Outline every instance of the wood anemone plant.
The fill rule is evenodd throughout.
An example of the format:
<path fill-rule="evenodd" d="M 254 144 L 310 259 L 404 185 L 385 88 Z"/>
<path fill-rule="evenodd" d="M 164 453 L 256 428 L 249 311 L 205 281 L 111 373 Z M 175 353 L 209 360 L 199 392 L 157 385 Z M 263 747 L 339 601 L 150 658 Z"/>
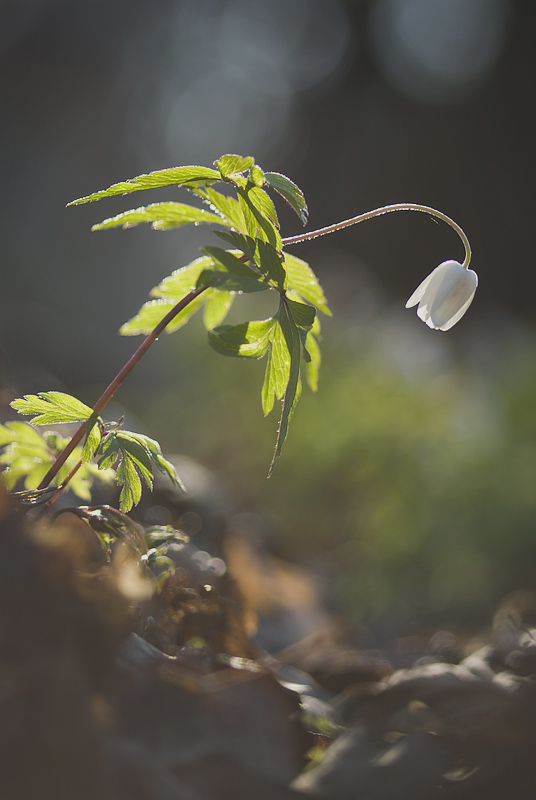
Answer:
<path fill-rule="evenodd" d="M 173 202 L 158 202 L 126 211 L 93 226 L 93 230 L 128 228 L 147 222 L 156 230 L 168 230 L 188 224 L 218 226 L 215 232 L 224 246 L 205 246 L 200 257 L 169 275 L 150 291 L 150 298 L 119 331 L 124 336 L 145 335 L 145 339 L 91 408 L 63 392 L 48 391 L 14 400 L 10 405 L 21 414 L 30 416 L 30 424 L 17 421 L 0 426 L 0 461 L 5 467 L 2 478 L 10 491 L 22 483 L 24 490 L 13 493 L 19 504 L 42 504 L 45 512 L 67 486 L 83 500 L 89 500 L 93 478 L 114 476 L 120 486 L 120 514 L 125 514 L 141 500 L 142 482 L 152 489 L 155 467 L 179 485 L 180 480 L 170 462 L 164 458 L 159 443 L 142 434 L 124 430 L 119 422 L 104 422 L 101 414 L 123 382 L 163 331 L 170 333 L 179 330 L 201 307 L 210 345 L 222 355 L 267 360 L 261 395 L 263 413 L 269 414 L 277 400 L 281 402 L 281 414 L 269 476 L 277 463 L 304 380 L 316 392 L 320 362 L 320 313 L 331 315 L 323 291 L 315 274 L 306 262 L 285 251 L 286 246 L 306 241 L 390 212 L 407 210 L 426 213 L 445 221 L 458 233 L 465 247 L 464 273 L 468 276 L 471 251 L 465 232 L 444 213 L 423 205 L 403 203 L 382 207 L 315 231 L 282 239 L 277 214 L 269 192 L 284 197 L 305 226 L 309 214 L 302 191 L 285 175 L 263 171 L 250 156 L 224 155 L 214 163 L 214 168 L 187 166 L 152 172 L 114 185 L 68 204 L 76 205 L 108 197 L 174 185 L 188 191 L 202 206 Z M 277 311 L 271 318 L 231 325 L 224 322 L 237 294 L 269 291 L 280 296 Z M 459 305 L 452 295 L 460 281 L 447 287 L 448 322 L 457 321 L 470 302 L 475 291 Z M 418 313 L 429 323 L 434 320 L 434 302 L 428 315 L 427 305 L 432 285 L 424 283 L 411 298 L 420 303 Z M 41 436 L 34 427 L 79 422 L 80 426 L 68 441 L 50 430 Z M 222 193 L 214 187 L 222 183 L 228 192 Z"/>

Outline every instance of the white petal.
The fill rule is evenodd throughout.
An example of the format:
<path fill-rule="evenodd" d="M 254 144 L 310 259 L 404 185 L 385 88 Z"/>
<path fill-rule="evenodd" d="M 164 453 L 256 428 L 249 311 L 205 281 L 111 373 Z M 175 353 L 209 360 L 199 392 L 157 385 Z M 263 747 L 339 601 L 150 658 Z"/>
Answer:
<path fill-rule="evenodd" d="M 458 321 L 465 312 L 474 296 L 478 283 L 478 279 L 474 271 L 465 269 L 456 262 L 452 262 L 452 266 L 444 276 L 431 303 L 430 316 L 435 328 L 443 330 L 447 330 Z"/>
<path fill-rule="evenodd" d="M 436 297 L 445 281 L 447 282 L 452 262 L 444 262 L 431 273 L 430 277 L 431 279 L 425 292 L 418 306 L 417 315 L 431 327 L 436 327 L 434 321 L 430 321 Z"/>
<path fill-rule="evenodd" d="M 445 265 L 447 265 L 451 262 L 444 262 L 437 267 L 424 279 L 411 296 L 407 302 L 405 307 L 408 308 L 412 307 L 418 304 L 421 300 L 433 281 L 435 283 L 440 276 L 445 272 Z"/>
<path fill-rule="evenodd" d="M 457 323 L 466 312 L 470 305 L 474 297 L 476 290 L 476 285 L 474 290 L 464 305 L 459 309 L 457 313 L 452 316 L 450 320 L 441 327 L 440 330 L 445 331 L 450 329 L 453 325 Z"/>

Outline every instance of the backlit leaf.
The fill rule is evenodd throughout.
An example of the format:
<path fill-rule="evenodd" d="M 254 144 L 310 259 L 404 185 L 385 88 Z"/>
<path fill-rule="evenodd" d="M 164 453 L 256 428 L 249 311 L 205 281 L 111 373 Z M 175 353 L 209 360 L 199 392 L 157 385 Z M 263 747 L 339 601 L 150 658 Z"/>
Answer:
<path fill-rule="evenodd" d="M 82 451 L 82 461 L 85 463 L 91 460 L 91 459 L 96 452 L 101 442 L 102 437 L 102 433 L 100 425 L 100 418 L 94 412 L 88 421 L 85 442 Z"/>
<path fill-rule="evenodd" d="M 276 190 L 290 205 L 300 218 L 304 226 L 307 222 L 308 218 L 308 208 L 303 194 L 299 187 L 288 178 L 282 174 L 270 172 L 266 172 L 264 175 L 266 183 Z"/>
<path fill-rule="evenodd" d="M 270 342 L 270 337 L 275 324 L 275 319 L 271 318 L 263 321 L 246 322 L 233 326 L 228 325 L 220 326 L 209 332 L 209 341 L 213 348 L 223 355 L 245 357 L 260 358 L 265 354 Z"/>
<path fill-rule="evenodd" d="M 143 305 L 138 314 L 122 325 L 119 331 L 120 335 L 126 336 L 130 336 L 142 334 L 149 334 L 174 307 L 177 302 L 159 299 L 157 300 L 149 301 Z M 168 334 L 180 329 L 196 312 L 203 304 L 208 294 L 211 290 L 209 289 L 206 293 L 197 297 L 182 310 L 165 329 Z"/>
<path fill-rule="evenodd" d="M 290 420 L 301 392 L 300 373 L 300 336 L 291 312 L 286 304 L 280 309 L 280 324 L 290 357 L 289 376 L 283 399 L 282 412 L 278 430 L 274 453 L 267 477 L 271 475 L 280 455 L 283 444 L 287 436 Z"/>
<path fill-rule="evenodd" d="M 269 243 L 258 239 L 255 254 L 255 262 L 261 271 L 274 285 L 280 291 L 284 291 L 286 287 L 286 272 L 283 266 L 282 255 Z"/>
<path fill-rule="evenodd" d="M 206 329 L 209 330 L 221 324 L 227 315 L 231 307 L 236 295 L 231 292 L 212 289 L 210 295 L 206 300 L 204 309 L 203 320 Z"/>
<path fill-rule="evenodd" d="M 288 383 L 290 372 L 290 352 L 280 322 L 282 311 L 281 306 L 274 319 L 275 323 L 271 333 L 270 346 L 263 387 L 261 395 L 263 412 L 265 416 L 272 410 L 274 403 L 274 398 L 281 399 Z"/>
<path fill-rule="evenodd" d="M 213 261 L 210 257 L 204 256 L 195 260 L 189 264 L 176 270 L 164 279 L 155 287 L 149 293 L 151 297 L 156 297 L 166 299 L 171 301 L 175 304 L 190 292 L 196 288 L 200 274 L 205 270 L 213 266 Z"/>
<path fill-rule="evenodd" d="M 10 403 L 11 407 L 24 415 L 36 414 L 30 421 L 34 424 L 40 425 L 86 421 L 94 411 L 76 398 L 61 392 L 51 391 L 40 393 L 36 395 L 27 395 Z"/>
<path fill-rule="evenodd" d="M 119 465 L 117 471 L 117 478 L 118 482 L 121 487 L 120 498 L 120 510 L 126 513 L 131 510 L 133 506 L 137 505 L 141 499 L 142 487 L 140 479 L 136 469 L 131 459 L 127 455 Z"/>
<path fill-rule="evenodd" d="M 221 174 L 224 178 L 231 178 L 237 174 L 244 172 L 254 165 L 254 157 L 244 157 L 233 154 L 226 154 L 213 163 L 219 170 Z"/>
<path fill-rule="evenodd" d="M 185 204 L 174 202 L 162 202 L 126 211 L 93 226 L 91 231 L 103 230 L 117 227 L 130 228 L 146 222 L 151 222 L 154 230 L 170 230 L 191 223 L 198 224 L 202 223 L 209 224 L 229 224 L 221 217 L 204 210 Z"/>
<path fill-rule="evenodd" d="M 288 290 L 294 292 L 300 296 L 303 300 L 319 309 L 326 315 L 331 316 L 323 291 L 314 272 L 306 262 L 285 252 L 284 257 L 284 264 L 287 274 L 287 286 Z"/>
<path fill-rule="evenodd" d="M 124 194 L 146 189 L 150 189 L 173 185 L 178 185 L 187 187 L 199 187 L 222 179 L 220 173 L 215 170 L 200 166 L 185 166 L 166 169 L 144 174 L 120 183 L 115 184 L 105 189 L 73 201 L 67 205 L 75 205 L 98 200 L 105 197 Z"/>
<path fill-rule="evenodd" d="M 257 242 L 248 235 L 244 235 L 234 231 L 215 231 L 216 235 L 238 250 L 244 253 L 252 261 L 256 261 L 256 254 L 257 250 L 256 246 Z"/>
<path fill-rule="evenodd" d="M 198 280 L 198 285 L 208 284 L 221 290 L 244 292 L 252 292 L 263 291 L 270 288 L 263 277 L 230 252 L 216 247 L 206 247 L 202 249 L 214 262 L 213 267 L 201 273 Z"/>
<path fill-rule="evenodd" d="M 271 221 L 273 225 L 279 228 L 279 223 L 276 211 L 272 201 L 268 194 L 262 189 L 256 186 L 251 186 L 247 191 L 248 199 L 255 209 L 256 209 L 264 216 Z"/>
<path fill-rule="evenodd" d="M 262 187 L 265 183 L 265 178 L 263 170 L 259 166 L 255 164 L 250 169 L 250 180 L 257 186 Z"/>
<path fill-rule="evenodd" d="M 269 215 L 275 215 L 275 210 L 272 203 L 271 208 L 265 202 L 267 199 L 271 204 L 270 200 L 264 191 L 250 184 L 249 188 L 238 188 L 238 198 L 244 217 L 247 234 L 255 240 L 259 239 L 269 242 L 276 250 L 280 251 L 282 246 L 281 239 L 278 228 L 278 223 L 274 223 Z M 260 201 L 259 197 L 263 197 L 263 202 Z"/>
<path fill-rule="evenodd" d="M 307 335 L 306 348 L 310 358 L 305 367 L 305 373 L 308 385 L 313 392 L 317 392 L 318 384 L 319 370 L 321 362 L 321 357 L 320 348 L 316 336 L 311 332 Z"/>
<path fill-rule="evenodd" d="M 215 190 L 210 186 L 200 192 L 201 196 L 205 197 L 209 204 L 222 215 L 229 224 L 239 232 L 246 233 L 246 227 L 243 212 L 239 202 L 235 198 L 226 196 Z"/>
<path fill-rule="evenodd" d="M 42 436 L 28 423 L 18 422 L 9 422 L 4 426 L 0 426 L 0 447 L 4 448 L 0 456 L 0 464 L 7 466 L 1 474 L 4 485 L 9 489 L 14 488 L 17 483 L 22 482 L 26 490 L 32 491 L 36 489 L 59 454 L 67 444 L 69 440 L 52 431 L 45 432 Z M 83 463 L 69 485 L 69 490 L 82 499 L 87 500 L 91 499 L 91 488 L 94 476 L 106 481 L 111 479 L 112 474 L 109 470 L 99 473 L 95 464 Z M 82 450 L 78 446 L 73 451 L 52 483 L 56 487 L 61 484 L 72 470 L 82 460 Z"/>
<path fill-rule="evenodd" d="M 151 490 L 153 485 L 153 463 L 162 472 L 168 475 L 172 481 L 183 488 L 172 464 L 163 457 L 160 446 L 156 441 L 146 436 L 128 431 L 116 430 L 109 433 L 104 439 L 100 450 L 101 456 L 98 465 L 100 469 L 108 468 L 117 465 L 117 481 L 121 487 L 120 500 L 121 511 L 128 512 L 141 498 L 142 487 L 141 478 Z"/>

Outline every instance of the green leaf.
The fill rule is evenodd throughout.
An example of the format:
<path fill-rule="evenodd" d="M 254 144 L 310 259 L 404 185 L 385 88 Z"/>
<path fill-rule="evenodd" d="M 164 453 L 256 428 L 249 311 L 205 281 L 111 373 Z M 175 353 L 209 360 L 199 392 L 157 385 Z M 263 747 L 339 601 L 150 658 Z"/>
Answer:
<path fill-rule="evenodd" d="M 260 358 L 266 353 L 274 326 L 276 322 L 274 317 L 266 320 L 246 322 L 234 326 L 226 325 L 217 327 L 209 332 L 209 341 L 213 348 L 223 355 L 241 357 Z"/>
<path fill-rule="evenodd" d="M 20 480 L 27 490 L 35 490 L 60 452 L 64 449 L 69 440 L 54 432 L 46 432 L 41 436 L 30 424 L 21 422 L 10 422 L 0 428 L 0 446 L 5 447 L 0 457 L 0 464 L 8 466 L 2 473 L 2 480 L 8 489 L 12 489 Z M 98 471 L 94 464 L 83 464 L 69 484 L 69 489 L 82 499 L 89 500 L 92 482 Z M 76 447 L 54 480 L 55 487 L 62 483 L 73 468 L 82 458 L 81 448 Z M 99 473 L 98 478 L 106 481 L 111 478 L 110 471 Z"/>
<path fill-rule="evenodd" d="M 117 483 L 122 487 L 120 495 L 120 505 L 121 511 L 126 512 L 139 502 L 142 490 L 140 476 L 143 478 L 148 487 L 152 489 L 153 479 L 151 461 L 144 446 L 138 442 L 126 432 L 114 431 L 108 434 L 103 441 L 101 448 L 101 458 L 98 465 L 102 469 L 113 466 L 117 461 Z"/>
<path fill-rule="evenodd" d="M 73 201 L 67 205 L 75 205 L 98 200 L 105 197 L 129 193 L 140 190 L 157 188 L 172 185 L 178 185 L 188 187 L 197 187 L 212 183 L 221 179 L 220 173 L 212 169 L 199 166 L 184 166 L 161 170 L 139 176 L 113 185 L 105 190 L 101 190 Z"/>
<path fill-rule="evenodd" d="M 297 214 L 304 225 L 308 222 L 308 208 L 303 194 L 299 187 L 295 184 L 287 177 L 279 173 L 267 172 L 264 176 L 266 183 L 278 192 L 290 205 Z"/>
<path fill-rule="evenodd" d="M 280 324 L 290 356 L 289 377 L 283 399 L 282 412 L 278 430 L 275 449 L 268 474 L 269 478 L 280 456 L 282 447 L 288 433 L 288 429 L 291 417 L 297 403 L 301 391 L 300 374 L 300 335 L 289 306 L 284 304 L 280 314 Z"/>
<path fill-rule="evenodd" d="M 211 207 L 218 211 L 237 232 L 246 233 L 246 226 L 242 209 L 239 202 L 235 198 L 226 196 L 216 191 L 212 187 L 208 187 L 198 193 L 204 197 Z"/>
<path fill-rule="evenodd" d="M 311 330 L 317 313 L 313 307 L 287 298 L 287 306 L 294 323 L 300 331 L 306 334 Z"/>
<path fill-rule="evenodd" d="M 279 252 L 269 243 L 258 239 L 254 259 L 259 269 L 274 285 L 281 292 L 285 290 L 286 284 L 286 272 L 283 265 L 283 259 Z"/>
<path fill-rule="evenodd" d="M 317 338 L 311 331 L 307 336 L 306 345 L 306 350 L 311 358 L 306 365 L 305 372 L 308 385 L 313 392 L 317 392 L 318 384 L 319 371 L 321 363 L 321 356 L 320 349 Z"/>
<path fill-rule="evenodd" d="M 234 231 L 215 231 L 217 236 L 233 246 L 235 248 L 248 256 L 249 260 L 256 262 L 256 241 L 248 235 L 244 235 Z"/>
<path fill-rule="evenodd" d="M 134 433 L 128 434 L 141 444 L 146 450 L 150 458 L 162 473 L 168 475 L 172 482 L 185 491 L 184 487 L 174 467 L 162 454 L 161 448 L 158 442 L 145 435 Z"/>
<path fill-rule="evenodd" d="M 205 328 L 209 330 L 221 324 L 227 315 L 233 303 L 235 296 L 232 292 L 225 291 L 221 291 L 217 289 L 212 289 L 210 294 L 205 303 L 203 320 Z"/>
<path fill-rule="evenodd" d="M 34 424 L 41 425 L 85 421 L 93 414 L 92 409 L 73 397 L 61 392 L 51 391 L 40 393 L 36 395 L 27 395 L 10 403 L 11 407 L 24 415 L 36 414 L 30 421 Z"/>
<path fill-rule="evenodd" d="M 112 450 L 116 448 L 119 455 L 133 462 L 133 463 L 150 490 L 153 484 L 153 476 L 150 456 L 144 443 L 140 442 L 137 436 L 127 431 L 115 431 L 111 436 L 113 441 L 109 449 Z M 105 455 L 105 449 L 103 445 L 102 451 Z"/>
<path fill-rule="evenodd" d="M 233 154 L 226 154 L 219 158 L 214 164 L 220 172 L 222 177 L 226 179 L 231 179 L 236 175 L 244 172 L 254 165 L 254 157 L 244 157 Z"/>
<path fill-rule="evenodd" d="M 261 400 L 263 413 L 266 417 L 272 410 L 274 405 L 275 399 L 274 371 L 272 361 L 272 349 L 269 348 L 264 380 L 261 392 Z"/>
<path fill-rule="evenodd" d="M 152 462 L 156 465 L 159 470 L 170 477 L 172 481 L 183 488 L 172 464 L 163 457 L 159 443 L 144 435 L 126 431 L 117 430 L 109 433 L 104 439 L 100 449 L 101 457 L 98 463 L 99 470 L 111 467 L 117 463 L 117 481 L 121 487 L 120 500 L 121 511 L 127 512 L 141 500 L 142 487 L 141 478 L 151 490 L 153 485 L 153 475 Z"/>
<path fill-rule="evenodd" d="M 31 447 L 45 448 L 46 444 L 40 434 L 27 422 L 16 421 L 12 421 L 0 426 L 0 448 L 15 442 L 20 446 L 24 445 Z"/>
<path fill-rule="evenodd" d="M 247 234 L 255 240 L 259 239 L 270 243 L 276 250 L 280 251 L 282 246 L 281 239 L 278 228 L 278 223 L 274 223 L 270 217 L 270 214 L 265 213 L 268 209 L 265 203 L 260 202 L 258 193 L 271 203 L 268 197 L 264 191 L 250 184 L 248 188 L 238 188 L 238 199 L 243 213 L 245 224 Z M 275 210 L 272 203 L 270 211 L 275 215 Z"/>
<path fill-rule="evenodd" d="M 127 455 L 119 465 L 117 471 L 117 478 L 118 482 L 121 487 L 120 498 L 120 510 L 126 513 L 131 510 L 133 506 L 137 505 L 141 499 L 142 489 L 141 481 L 133 462 Z"/>
<path fill-rule="evenodd" d="M 265 416 L 272 410 L 274 403 L 274 396 L 278 399 L 282 398 L 289 380 L 291 356 L 280 322 L 282 311 L 282 305 L 274 319 L 275 323 L 271 335 L 270 348 L 261 397 L 263 410 Z"/>
<path fill-rule="evenodd" d="M 120 335 L 127 336 L 132 336 L 142 334 L 149 334 L 159 323 L 174 307 L 178 301 L 156 300 L 149 301 L 143 305 L 138 314 L 123 324 L 119 330 Z M 211 289 L 196 298 L 181 311 L 166 328 L 166 333 L 170 334 L 185 325 L 192 316 L 196 313 L 206 300 L 208 293 Z"/>
<path fill-rule="evenodd" d="M 213 272 L 207 272 L 210 268 L 217 271 L 218 267 L 211 257 L 203 256 L 174 272 L 151 290 L 150 295 L 159 299 L 146 302 L 135 316 L 122 325 L 119 331 L 121 335 L 137 335 L 150 333 L 173 308 L 179 301 L 196 288 L 201 274 L 205 272 L 208 281 L 213 277 Z M 166 333 L 171 333 L 181 328 L 196 312 L 205 302 L 214 304 L 211 311 L 207 312 L 209 321 L 217 304 L 219 309 L 218 313 L 223 313 L 222 303 L 215 300 L 215 296 L 222 293 L 215 289 L 210 288 L 205 292 L 193 300 L 180 312 L 166 328 Z M 221 321 L 222 317 L 214 324 Z"/>
<path fill-rule="evenodd" d="M 185 266 L 176 270 L 150 291 L 150 296 L 166 299 L 172 301 L 174 305 L 186 295 L 197 287 L 199 276 L 204 270 L 214 266 L 212 258 L 204 256 L 197 259 Z"/>
<path fill-rule="evenodd" d="M 316 307 L 328 316 L 331 316 L 323 291 L 314 272 L 306 262 L 285 252 L 284 257 L 284 265 L 287 275 L 287 289 L 297 294 L 306 302 Z"/>
<path fill-rule="evenodd" d="M 151 222 L 154 230 L 170 230 L 191 223 L 198 224 L 202 223 L 223 225 L 228 223 L 221 217 L 204 210 L 185 204 L 174 202 L 162 202 L 126 211 L 93 226 L 92 231 L 104 230 L 122 226 L 124 230 L 146 222 Z"/>
<path fill-rule="evenodd" d="M 250 169 L 250 179 L 256 186 L 261 187 L 265 184 L 265 176 L 263 170 L 259 166 L 255 164 Z"/>
<path fill-rule="evenodd" d="M 231 252 L 217 247 L 206 247 L 202 249 L 214 262 L 213 267 L 201 273 L 198 280 L 198 285 L 211 285 L 215 288 L 222 290 L 241 292 L 252 292 L 263 291 L 270 288 L 263 276 L 257 273 Z"/>
<path fill-rule="evenodd" d="M 247 192 L 247 197 L 252 206 L 261 214 L 269 220 L 275 227 L 279 228 L 279 223 L 276 211 L 272 201 L 267 193 L 262 189 L 254 185 L 249 185 Z"/>
<path fill-rule="evenodd" d="M 101 424 L 100 426 L 101 421 L 99 416 L 94 411 L 88 421 L 85 442 L 82 451 L 82 462 L 89 462 L 98 449 L 100 445 L 102 437 Z"/>

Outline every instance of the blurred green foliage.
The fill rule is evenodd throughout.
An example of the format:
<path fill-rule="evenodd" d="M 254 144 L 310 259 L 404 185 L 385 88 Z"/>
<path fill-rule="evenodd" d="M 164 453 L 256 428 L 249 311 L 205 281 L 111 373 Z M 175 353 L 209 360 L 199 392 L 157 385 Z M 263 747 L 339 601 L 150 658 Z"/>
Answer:
<path fill-rule="evenodd" d="M 349 622 L 404 630 L 441 624 L 458 624 L 471 629 L 489 623 L 498 602 L 508 591 L 536 586 L 536 415 L 536 341 L 531 334 L 520 351 L 498 356 L 492 370 L 469 362 L 469 356 L 458 354 L 446 336 L 438 343 L 449 352 L 447 363 L 408 370 L 376 346 L 382 323 L 372 330 L 352 329 L 340 321 L 327 324 L 323 373 L 318 395 L 306 392 L 283 458 L 269 482 L 264 481 L 265 458 L 274 432 L 269 420 L 263 421 L 255 390 L 262 364 L 218 360 L 212 352 L 201 355 L 202 339 L 194 328 L 179 342 L 162 342 L 161 357 L 168 389 L 157 398 L 131 399 L 166 448 L 186 453 L 215 468 L 237 503 L 267 518 L 269 544 L 280 552 L 314 567 L 324 579 L 328 597 Z M 404 340 L 405 322 L 399 333 L 391 330 L 391 341 Z"/>

